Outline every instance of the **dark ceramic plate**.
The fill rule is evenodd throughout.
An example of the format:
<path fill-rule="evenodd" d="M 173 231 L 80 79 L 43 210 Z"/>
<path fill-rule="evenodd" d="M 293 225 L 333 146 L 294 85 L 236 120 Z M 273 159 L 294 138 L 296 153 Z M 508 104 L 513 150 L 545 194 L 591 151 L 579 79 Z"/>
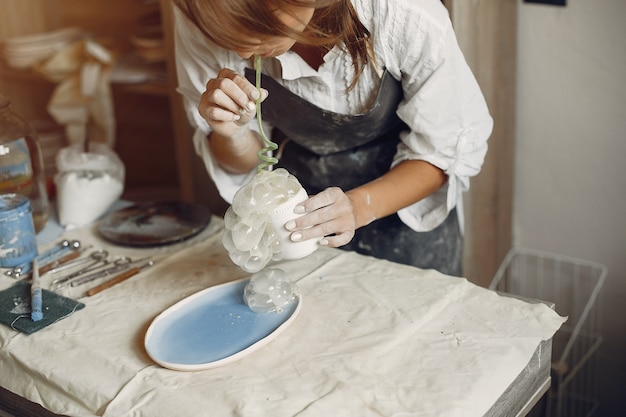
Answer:
<path fill-rule="evenodd" d="M 207 227 L 210 222 L 211 214 L 207 208 L 197 204 L 185 202 L 151 202 L 133 205 L 116 211 L 108 215 L 99 222 L 98 229 L 102 237 L 113 243 L 128 246 L 137 246 L 142 247 L 168 245 L 182 241 L 197 234 Z"/>

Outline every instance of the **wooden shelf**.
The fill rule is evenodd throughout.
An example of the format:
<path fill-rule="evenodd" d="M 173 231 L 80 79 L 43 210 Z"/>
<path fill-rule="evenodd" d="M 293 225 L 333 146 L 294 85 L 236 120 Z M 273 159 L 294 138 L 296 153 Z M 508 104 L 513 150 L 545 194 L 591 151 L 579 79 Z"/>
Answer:
<path fill-rule="evenodd" d="M 117 56 L 116 78 L 111 83 L 116 119 L 115 150 L 127 167 L 126 189 L 131 190 L 165 190 L 165 195 L 172 196 L 175 191 L 182 200 L 194 200 L 198 189 L 206 188 L 194 184 L 194 166 L 197 162 L 191 143 L 191 132 L 176 87 L 173 40 L 172 6 L 170 0 L 22 0 L 18 3 L 11 0 L 0 0 L 0 42 L 6 38 L 47 32 L 67 27 L 79 27 Z M 10 96 L 16 112 L 28 120 L 39 120 L 48 116 L 47 105 L 56 84 L 33 69 L 14 69 L 0 62 L 0 92 Z M 132 41 L 133 36 L 160 30 L 164 36 L 166 62 L 146 63 L 137 58 L 139 53 Z M 140 75 L 142 69 L 146 69 L 146 82 L 116 82 L 117 76 L 125 71 L 132 75 Z"/>
<path fill-rule="evenodd" d="M 119 83 L 115 82 L 111 84 L 113 89 L 129 93 L 162 96 L 169 96 L 169 87 L 167 81 L 160 82 L 154 81 L 131 83 Z M 10 81 L 18 81 L 32 83 L 42 83 L 54 85 L 54 82 L 47 79 L 42 75 L 31 69 L 25 69 L 23 70 L 10 68 L 5 65 L 0 65 L 0 78 Z"/>
<path fill-rule="evenodd" d="M 152 96 L 169 96 L 169 88 L 167 83 L 146 82 L 148 83 L 126 84 L 113 84 L 113 88 L 128 93 L 138 94 Z"/>
<path fill-rule="evenodd" d="M 32 69 L 16 69 L 8 67 L 3 61 L 0 65 L 0 78 L 3 78 L 9 80 L 19 81 L 34 82 L 49 83 L 50 81 L 46 80 L 44 77 L 37 73 Z"/>

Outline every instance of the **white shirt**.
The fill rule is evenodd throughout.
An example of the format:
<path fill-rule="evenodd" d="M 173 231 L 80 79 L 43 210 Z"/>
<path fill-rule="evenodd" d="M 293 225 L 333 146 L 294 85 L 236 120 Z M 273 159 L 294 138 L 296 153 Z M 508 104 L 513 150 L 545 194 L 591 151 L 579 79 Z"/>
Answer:
<path fill-rule="evenodd" d="M 402 83 L 404 98 L 398 106 L 397 114 L 411 129 L 403 133 L 392 166 L 409 159 L 424 160 L 444 170 L 448 177 L 446 184 L 433 194 L 398 212 L 403 222 L 416 231 L 429 231 L 441 224 L 456 205 L 462 222 L 462 193 L 469 189 L 469 178 L 480 171 L 487 149 L 487 141 L 493 126 L 483 95 L 460 50 L 446 10 L 438 0 L 353 0 L 359 18 L 370 32 L 377 68 L 370 66 L 363 73 L 356 87 L 348 93 L 344 92 L 354 76 L 350 56 L 336 47 L 329 52 L 318 70 L 313 69 L 296 53 L 289 51 L 277 58 L 264 60 L 263 71 L 274 78 L 291 91 L 318 106 L 337 113 L 356 114 L 365 112 L 374 100 L 380 81 L 380 69 L 385 68 Z M 183 95 L 187 116 L 196 130 L 193 139 L 196 153 L 201 157 L 220 194 L 226 201 L 231 202 L 235 192 L 255 175 L 256 169 L 245 175 L 234 175 L 223 170 L 210 153 L 207 138 L 210 128 L 196 110 L 208 80 L 215 77 L 220 69 L 229 68 L 243 74 L 245 67 L 253 68 L 252 62 L 213 44 L 175 8 L 175 35 L 179 92 Z M 250 128 L 256 130 L 256 121 L 251 121 Z"/>

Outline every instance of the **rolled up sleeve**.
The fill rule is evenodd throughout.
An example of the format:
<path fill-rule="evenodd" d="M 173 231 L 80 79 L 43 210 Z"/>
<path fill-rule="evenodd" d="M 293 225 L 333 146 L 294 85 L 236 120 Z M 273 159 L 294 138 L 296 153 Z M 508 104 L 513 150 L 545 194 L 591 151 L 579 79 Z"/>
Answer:
<path fill-rule="evenodd" d="M 418 54 L 405 53 L 406 59 L 399 64 L 405 96 L 398 109 L 399 116 L 411 129 L 403 133 L 394 162 L 394 166 L 405 160 L 424 160 L 441 169 L 448 175 L 448 180 L 444 186 L 432 195 L 398 212 L 403 222 L 416 231 L 429 231 L 441 224 L 453 208 L 462 204 L 462 193 L 470 188 L 470 178 L 480 172 L 487 150 L 487 142 L 493 127 L 493 121 L 490 115 L 483 95 L 459 48 L 452 27 L 440 32 L 442 36 L 436 36 L 437 31 L 430 31 L 424 37 Z"/>
<path fill-rule="evenodd" d="M 175 34 L 176 65 L 178 81 L 177 91 L 183 96 L 183 105 L 189 122 L 195 130 L 192 138 L 196 154 L 202 159 L 208 173 L 213 180 L 220 195 L 227 202 L 231 203 L 236 191 L 253 177 L 256 171 L 238 175 L 225 171 L 216 161 L 210 151 L 207 137 L 211 131 L 209 125 L 201 116 L 198 109 L 202 93 L 206 90 L 206 83 L 211 79 L 216 77 L 223 65 L 242 72 L 246 62 L 238 58 L 232 60 L 232 55 L 220 48 L 212 47 L 207 39 L 189 22 L 181 11 L 174 7 L 176 29 Z M 251 130 L 259 131 L 255 119 L 249 123 Z"/>

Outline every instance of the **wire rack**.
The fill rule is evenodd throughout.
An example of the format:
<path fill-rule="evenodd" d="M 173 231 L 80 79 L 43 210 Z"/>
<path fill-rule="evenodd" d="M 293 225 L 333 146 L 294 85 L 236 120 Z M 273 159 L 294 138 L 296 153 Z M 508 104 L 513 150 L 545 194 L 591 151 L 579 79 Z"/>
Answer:
<path fill-rule="evenodd" d="M 554 336 L 551 369 L 552 383 L 542 415 L 552 417 L 593 417 L 598 410 L 597 373 L 597 359 L 595 353 L 602 342 L 602 337 L 599 331 L 599 295 L 607 274 L 607 269 L 604 265 L 575 258 L 522 248 L 513 248 L 509 252 L 498 269 L 490 285 L 490 289 L 505 293 L 554 303 L 554 309 L 561 315 L 569 318 Z"/>

